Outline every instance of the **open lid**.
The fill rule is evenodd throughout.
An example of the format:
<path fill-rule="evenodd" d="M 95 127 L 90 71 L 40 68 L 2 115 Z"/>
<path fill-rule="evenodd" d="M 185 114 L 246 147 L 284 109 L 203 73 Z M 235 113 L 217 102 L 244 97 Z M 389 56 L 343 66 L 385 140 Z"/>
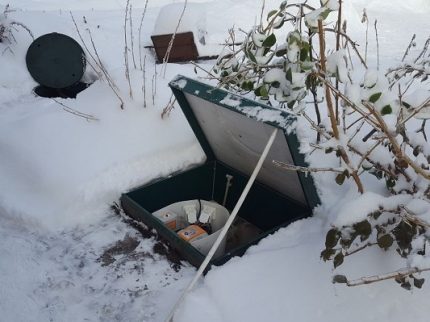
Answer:
<path fill-rule="evenodd" d="M 312 208 L 320 202 L 311 177 L 294 171 L 286 171 L 274 165 L 272 161 L 275 160 L 299 166 L 306 166 L 303 155 L 299 153 L 299 144 L 296 136 L 292 131 L 292 123 L 297 119 L 293 115 L 211 86 L 182 76 L 178 76 L 169 84 L 180 106 L 209 160 L 217 160 L 249 176 L 253 171 L 274 129 L 278 128 L 278 133 L 258 176 L 257 180 L 284 195 Z"/>

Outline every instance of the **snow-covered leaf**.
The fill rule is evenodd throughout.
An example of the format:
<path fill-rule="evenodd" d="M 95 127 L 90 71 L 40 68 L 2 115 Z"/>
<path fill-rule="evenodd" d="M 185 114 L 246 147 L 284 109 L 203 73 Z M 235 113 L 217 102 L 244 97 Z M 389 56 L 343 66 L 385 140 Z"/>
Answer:
<path fill-rule="evenodd" d="M 275 34 L 272 33 L 272 34 L 267 37 L 262 43 L 262 46 L 268 48 L 272 47 L 276 42 L 276 38 Z"/>

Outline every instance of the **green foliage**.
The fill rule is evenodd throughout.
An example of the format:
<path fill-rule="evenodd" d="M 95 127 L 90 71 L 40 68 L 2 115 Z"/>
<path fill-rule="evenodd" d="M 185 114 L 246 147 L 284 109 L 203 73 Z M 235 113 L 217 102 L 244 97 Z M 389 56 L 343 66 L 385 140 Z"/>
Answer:
<path fill-rule="evenodd" d="M 370 102 L 374 103 L 381 97 L 382 93 L 380 92 L 378 93 L 376 93 L 370 96 L 369 100 Z"/>
<path fill-rule="evenodd" d="M 268 48 L 269 48 L 275 45 L 276 43 L 276 38 L 275 34 L 271 33 L 273 34 L 271 34 L 263 41 L 262 46 Z"/>
<path fill-rule="evenodd" d="M 221 85 L 237 92 L 254 94 L 255 98 L 280 109 L 288 109 L 299 117 L 304 116 L 316 133 L 315 150 L 319 149 L 339 159 L 339 166 L 348 169 L 340 173 L 333 169 L 335 183 L 342 185 L 353 176 L 358 188 L 361 176 L 371 175 L 385 185 L 387 195 L 403 194 L 430 201 L 430 185 L 427 190 L 420 170 L 428 166 L 430 147 L 409 139 L 408 134 L 421 131 L 407 129 L 401 118 L 418 117 L 415 109 L 407 95 L 397 100 L 399 88 L 392 83 L 388 84 L 386 75 L 363 67 L 363 82 L 355 83 L 352 63 L 354 59 L 348 56 L 355 50 L 325 48 L 326 67 L 323 71 L 320 49 L 313 44 L 319 44 L 318 21 L 325 20 L 336 6 L 335 2 L 321 1 L 321 8 L 313 8 L 307 4 L 289 4 L 285 1 L 273 10 L 269 11 L 264 22 L 248 32 L 241 47 L 234 47 L 218 59 L 214 71 Z M 365 219 L 346 226 L 332 228 L 327 233 L 321 257 L 324 261 L 333 261 L 333 266 L 338 269 L 351 255 L 371 246 L 376 246 L 383 252 L 396 252 L 406 259 L 412 254 L 425 255 L 426 249 L 417 249 L 417 238 L 429 239 L 425 233 L 427 229 L 406 217 L 400 205 L 391 209 L 380 208 L 368 214 Z M 321 96 L 323 85 L 337 101 L 336 112 L 328 111 L 331 128 L 323 121 L 327 116 L 318 109 L 326 104 L 327 93 Z M 422 286 L 424 280 L 412 277 L 400 280 L 400 285 L 406 289 Z M 323 36 L 336 40 L 336 33 L 331 34 L 335 27 L 330 28 L 330 22 L 325 21 L 323 25 L 326 30 Z M 353 47 L 357 44 L 342 33 L 340 43 Z M 420 161 L 416 168 L 403 154 L 412 155 Z M 346 283 L 346 276 L 336 275 L 333 282 Z M 315 108 L 316 113 L 305 113 L 308 106 Z M 329 147 L 333 141 L 343 148 Z M 378 160 L 379 155 L 384 155 L 384 159 Z M 283 37 L 280 28 L 285 28 Z M 312 114 L 316 114 L 315 119 L 310 119 Z M 337 128 L 341 134 L 335 136 Z M 404 76 L 397 76 L 396 82 Z M 357 144 L 360 140 L 367 144 Z M 391 115 L 383 118 L 379 116 Z M 396 123 L 392 122 L 397 117 Z"/>
<path fill-rule="evenodd" d="M 381 110 L 381 114 L 384 115 L 391 114 L 392 112 L 392 107 L 389 105 L 385 105 Z"/>

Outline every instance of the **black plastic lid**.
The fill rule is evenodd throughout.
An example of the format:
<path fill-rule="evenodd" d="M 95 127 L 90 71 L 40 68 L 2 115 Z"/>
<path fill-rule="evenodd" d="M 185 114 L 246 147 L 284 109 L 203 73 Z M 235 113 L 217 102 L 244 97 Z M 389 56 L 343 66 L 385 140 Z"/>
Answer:
<path fill-rule="evenodd" d="M 80 81 L 83 75 L 86 65 L 84 52 L 80 45 L 72 38 L 66 35 L 58 33 L 50 33 L 37 38 L 30 46 L 27 52 L 26 59 L 27 68 L 35 81 L 42 85 L 53 88 L 65 88 L 73 85 Z"/>

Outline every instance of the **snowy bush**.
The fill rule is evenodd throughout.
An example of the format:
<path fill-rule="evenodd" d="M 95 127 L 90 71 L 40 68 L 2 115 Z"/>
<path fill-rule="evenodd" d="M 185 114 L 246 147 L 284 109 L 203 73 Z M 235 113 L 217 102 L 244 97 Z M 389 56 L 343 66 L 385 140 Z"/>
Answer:
<path fill-rule="evenodd" d="M 34 39 L 33 35 L 29 28 L 20 22 L 15 21 L 8 18 L 8 15 L 12 12 L 9 5 L 7 5 L 3 8 L 3 12 L 0 15 L 0 43 L 5 43 L 9 45 L 13 43 L 11 42 L 16 42 L 16 40 L 14 36 L 14 31 L 17 31 L 17 27 L 19 27 L 27 31 L 32 38 Z"/>
<path fill-rule="evenodd" d="M 321 254 L 323 261 L 332 260 L 335 268 L 342 264 L 345 258 L 371 246 L 377 246 L 386 251 L 395 251 L 406 260 L 406 267 L 384 275 L 367 277 L 352 282 L 342 275 L 336 275 L 332 281 L 351 285 L 365 284 L 393 277 L 404 288 L 421 287 L 424 281 L 417 274 L 430 268 L 428 253 L 430 214 L 430 146 L 427 141 L 425 123 L 430 116 L 430 99 L 428 77 L 430 73 L 429 39 L 417 57 L 412 58 L 407 49 L 401 65 L 389 69 L 385 74 L 367 67 L 366 55 L 362 55 L 353 40 L 348 36 L 346 23 L 341 16 L 341 0 L 321 0 L 321 8 L 315 8 L 305 3 L 289 4 L 285 1 L 277 8 L 269 12 L 264 22 L 248 32 L 242 45 L 229 45 L 217 61 L 213 71 L 221 86 L 255 98 L 275 107 L 288 110 L 305 120 L 316 134 L 309 150 L 321 154 L 325 160 L 333 160 L 333 167 L 317 167 L 304 169 L 276 162 L 287 170 L 311 172 L 332 172 L 335 181 L 339 186 L 352 179 L 358 190 L 357 210 L 352 203 L 344 210 L 340 209 L 326 237 L 325 248 Z M 374 175 L 385 187 L 385 195 L 376 194 L 367 190 L 363 178 Z M 417 120 L 422 120 L 421 126 L 417 128 Z M 332 27 L 328 17 L 336 22 Z"/>

